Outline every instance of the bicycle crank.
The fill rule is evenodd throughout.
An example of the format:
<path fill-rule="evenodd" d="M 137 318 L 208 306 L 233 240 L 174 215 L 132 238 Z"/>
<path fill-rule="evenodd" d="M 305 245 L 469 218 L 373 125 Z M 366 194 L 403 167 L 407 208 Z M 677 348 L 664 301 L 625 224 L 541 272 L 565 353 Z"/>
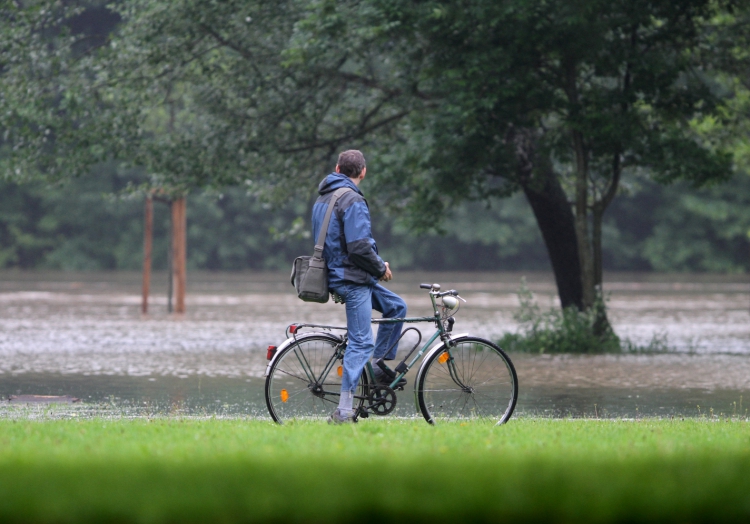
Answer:
<path fill-rule="evenodd" d="M 392 412 L 395 408 L 397 401 L 396 395 L 393 389 L 388 386 L 380 385 L 370 386 L 370 391 L 368 397 L 368 411 L 379 416 L 383 416 Z"/>

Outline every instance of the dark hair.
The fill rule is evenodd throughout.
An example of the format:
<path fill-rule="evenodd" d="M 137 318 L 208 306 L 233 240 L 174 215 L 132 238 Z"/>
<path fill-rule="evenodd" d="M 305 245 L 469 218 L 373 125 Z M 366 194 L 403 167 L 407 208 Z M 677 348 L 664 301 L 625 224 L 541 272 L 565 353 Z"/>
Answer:
<path fill-rule="evenodd" d="M 339 154 L 338 160 L 339 172 L 351 178 L 355 178 L 360 175 L 363 170 L 366 166 L 365 159 L 362 153 L 358 150 L 348 150 Z"/>

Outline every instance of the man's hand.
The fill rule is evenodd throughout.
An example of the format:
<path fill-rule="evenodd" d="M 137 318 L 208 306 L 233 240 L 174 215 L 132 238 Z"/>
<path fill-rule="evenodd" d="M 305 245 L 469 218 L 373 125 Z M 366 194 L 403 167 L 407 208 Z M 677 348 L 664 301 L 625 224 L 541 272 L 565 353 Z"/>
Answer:
<path fill-rule="evenodd" d="M 388 262 L 385 262 L 386 270 L 384 274 L 380 277 L 380 281 L 388 282 L 389 281 L 393 278 L 392 272 L 391 271 Z"/>

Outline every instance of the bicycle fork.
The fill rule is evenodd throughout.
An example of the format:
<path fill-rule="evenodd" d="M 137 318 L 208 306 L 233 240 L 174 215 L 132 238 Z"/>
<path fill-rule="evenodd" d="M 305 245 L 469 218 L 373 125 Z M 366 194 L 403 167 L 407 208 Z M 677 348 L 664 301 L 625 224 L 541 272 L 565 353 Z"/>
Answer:
<path fill-rule="evenodd" d="M 445 350 L 448 355 L 448 359 L 446 363 L 448 368 L 451 379 L 461 388 L 463 392 L 468 393 L 473 393 L 473 388 L 464 384 L 459 377 L 456 369 L 455 362 L 453 357 L 450 353 L 449 349 Z"/>

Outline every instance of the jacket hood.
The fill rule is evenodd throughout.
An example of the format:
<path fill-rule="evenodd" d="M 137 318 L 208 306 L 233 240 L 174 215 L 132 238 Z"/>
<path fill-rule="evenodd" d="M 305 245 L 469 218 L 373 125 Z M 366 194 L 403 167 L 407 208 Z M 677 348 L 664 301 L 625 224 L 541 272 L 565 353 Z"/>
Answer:
<path fill-rule="evenodd" d="M 334 191 L 343 187 L 347 187 L 352 189 L 361 195 L 363 194 L 352 180 L 346 175 L 339 173 L 330 173 L 319 185 L 318 189 L 320 196 Z"/>

